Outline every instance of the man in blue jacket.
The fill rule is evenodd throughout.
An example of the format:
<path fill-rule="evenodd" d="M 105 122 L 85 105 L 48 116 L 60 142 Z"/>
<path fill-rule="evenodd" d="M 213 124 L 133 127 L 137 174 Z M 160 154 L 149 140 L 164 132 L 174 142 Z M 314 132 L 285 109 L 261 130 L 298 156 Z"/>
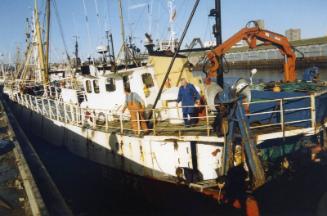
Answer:
<path fill-rule="evenodd" d="M 182 103 L 183 109 L 182 107 L 184 123 L 186 127 L 190 127 L 188 126 L 193 125 L 197 122 L 196 116 L 197 118 L 197 114 L 196 107 L 199 103 L 200 99 L 200 96 L 198 92 L 195 88 L 193 84 L 187 82 L 186 78 L 182 78 L 181 81 L 181 86 L 179 89 L 177 101 L 179 104 L 180 100 Z"/>

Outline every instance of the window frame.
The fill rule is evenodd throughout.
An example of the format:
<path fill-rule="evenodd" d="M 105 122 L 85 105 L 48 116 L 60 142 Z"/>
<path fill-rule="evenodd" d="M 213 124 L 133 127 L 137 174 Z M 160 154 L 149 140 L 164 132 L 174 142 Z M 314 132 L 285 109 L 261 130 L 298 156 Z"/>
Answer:
<path fill-rule="evenodd" d="M 109 77 L 111 78 L 107 78 L 105 84 L 106 93 L 107 92 L 112 92 L 116 91 L 116 87 L 115 78 Z M 109 90 L 108 86 L 110 85 L 114 88 L 112 88 Z M 108 82 L 108 80 L 111 80 L 111 83 Z"/>
<path fill-rule="evenodd" d="M 85 82 L 86 92 L 88 93 L 92 93 L 92 89 L 93 91 L 92 86 L 91 80 L 86 80 Z"/>
<path fill-rule="evenodd" d="M 94 93 L 99 94 L 100 92 L 99 80 L 95 79 L 94 79 L 92 83 L 93 85 L 93 89 Z"/>

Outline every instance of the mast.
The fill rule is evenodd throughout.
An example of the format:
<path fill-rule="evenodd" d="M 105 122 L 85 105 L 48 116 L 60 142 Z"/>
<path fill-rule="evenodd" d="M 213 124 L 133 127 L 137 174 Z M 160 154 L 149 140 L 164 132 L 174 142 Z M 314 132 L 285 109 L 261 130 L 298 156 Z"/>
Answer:
<path fill-rule="evenodd" d="M 39 65 L 41 72 L 41 78 L 43 82 L 44 86 L 46 84 L 45 69 L 44 53 L 42 41 L 41 31 L 40 26 L 38 13 L 37 0 L 35 0 L 34 16 L 35 18 L 35 28 L 37 41 L 38 53 L 38 59 Z"/>
<path fill-rule="evenodd" d="M 108 50 L 109 60 L 111 64 L 115 64 L 116 60 L 115 59 L 115 55 L 113 41 L 112 33 L 110 31 L 106 31 L 107 41 Z"/>
<path fill-rule="evenodd" d="M 125 67 L 127 67 L 127 46 L 125 42 L 125 36 L 124 23 L 122 7 L 122 2 L 121 0 L 117 0 L 119 1 L 119 8 L 120 20 L 121 30 L 122 44 L 122 48 L 124 52 L 125 63 Z"/>
<path fill-rule="evenodd" d="M 216 12 L 215 19 L 215 25 L 214 34 L 216 38 L 216 46 L 218 46 L 222 44 L 222 40 L 221 21 L 221 0 L 215 0 L 215 8 Z M 220 55 L 219 60 L 221 67 L 220 66 L 217 72 L 217 84 L 221 86 L 223 88 L 224 79 L 223 76 L 223 57 L 221 56 Z"/>
<path fill-rule="evenodd" d="M 75 57 L 75 61 L 74 64 L 76 65 L 74 65 L 76 69 L 78 67 L 80 63 L 79 58 L 79 48 L 78 41 L 78 37 L 79 36 L 75 35 L 72 37 L 75 38 L 75 48 L 74 46 L 75 50 L 74 53 Z"/>
<path fill-rule="evenodd" d="M 75 56 L 76 60 L 79 58 L 78 55 L 79 57 L 78 52 L 78 43 L 77 36 L 75 36 Z"/>
<path fill-rule="evenodd" d="M 0 53 L 0 59 L 1 73 L 2 78 L 6 77 L 5 76 L 4 61 L 3 57 L 4 59 L 4 54 L 2 53 Z"/>
<path fill-rule="evenodd" d="M 169 29 L 170 35 L 169 42 L 170 50 L 173 52 L 175 52 L 175 45 L 176 37 L 176 33 L 174 29 L 174 25 L 176 17 L 176 8 L 174 4 L 174 0 L 170 0 L 168 1 L 169 15 Z"/>
<path fill-rule="evenodd" d="M 46 9 L 46 39 L 45 56 L 45 66 L 44 77 L 44 81 L 43 79 L 44 84 L 48 83 L 49 65 L 49 46 L 50 28 L 50 0 L 47 0 Z"/>
<path fill-rule="evenodd" d="M 19 69 L 21 64 L 20 59 L 20 49 L 19 45 L 17 45 L 16 50 L 16 54 L 15 65 L 16 73 L 18 73 L 18 69 Z"/>

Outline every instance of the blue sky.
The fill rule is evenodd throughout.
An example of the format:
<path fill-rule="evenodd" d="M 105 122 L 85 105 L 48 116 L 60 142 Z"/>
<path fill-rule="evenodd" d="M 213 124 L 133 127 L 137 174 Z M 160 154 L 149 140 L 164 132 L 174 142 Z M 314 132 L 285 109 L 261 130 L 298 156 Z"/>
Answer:
<path fill-rule="evenodd" d="M 257 0 L 222 0 L 222 21 L 223 41 L 244 26 L 249 20 L 264 19 L 266 29 L 284 34 L 285 30 L 289 28 L 302 28 L 302 38 L 318 37 L 327 35 L 327 0 L 275 0 L 271 1 Z M 95 50 L 97 45 L 105 43 L 105 30 L 109 30 L 113 33 L 115 45 L 117 51 L 121 42 L 118 8 L 118 0 L 84 0 L 87 11 L 90 34 L 88 34 L 83 4 L 83 0 L 55 0 L 61 20 L 68 51 L 71 55 L 74 48 L 74 35 L 78 35 L 79 39 L 80 51 L 82 58 L 86 58 L 90 54 L 96 57 Z M 141 46 L 145 34 L 150 28 L 154 39 L 162 39 L 168 37 L 168 13 L 167 0 L 122 0 L 123 3 L 126 35 L 133 35 L 135 43 Z M 17 45 L 24 51 L 25 45 L 24 41 L 25 19 L 31 17 L 34 0 L 1 0 L 0 11 L 0 51 L 7 60 L 10 52 L 13 59 Z M 195 37 L 199 37 L 203 40 L 213 40 L 211 33 L 212 19 L 208 18 L 209 11 L 214 5 L 214 0 L 201 0 L 199 6 L 184 42 L 188 43 Z M 55 10 L 52 10 L 51 55 L 51 61 L 57 61 L 63 58 L 64 49 L 60 35 Z M 175 26 L 178 38 L 181 33 L 195 0 L 175 0 L 177 15 Z M 152 15 L 149 16 L 147 4 L 152 2 Z M 44 0 L 39 0 L 39 8 L 43 10 L 44 6 Z M 148 25 L 150 20 L 153 25 Z M 40 17 L 45 16 L 41 13 Z"/>

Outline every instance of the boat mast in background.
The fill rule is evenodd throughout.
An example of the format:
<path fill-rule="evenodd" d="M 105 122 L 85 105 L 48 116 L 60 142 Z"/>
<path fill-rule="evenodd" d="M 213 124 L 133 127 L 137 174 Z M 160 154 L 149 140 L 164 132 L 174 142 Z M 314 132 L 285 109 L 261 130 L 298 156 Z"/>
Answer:
<path fill-rule="evenodd" d="M 35 0 L 34 14 L 35 20 L 35 28 L 37 41 L 38 51 L 38 59 L 41 76 L 41 81 L 42 79 L 44 86 L 47 82 L 47 80 L 45 74 L 45 68 L 44 53 L 42 39 L 41 31 L 40 27 L 38 11 L 37 0 Z"/>
<path fill-rule="evenodd" d="M 73 37 L 75 40 L 75 52 L 74 50 L 75 59 L 74 64 L 76 65 L 74 65 L 76 69 L 79 65 L 80 66 L 79 50 L 78 40 L 78 36 L 76 35 L 73 36 Z"/>
<path fill-rule="evenodd" d="M 115 55 L 113 41 L 112 33 L 111 32 L 107 30 L 106 33 L 107 40 L 108 52 L 109 61 L 112 65 L 115 64 L 116 60 L 115 59 Z"/>
<path fill-rule="evenodd" d="M 117 56 L 117 59 L 119 62 L 120 58 L 120 57 L 123 53 L 123 57 L 124 61 L 123 63 L 125 66 L 126 69 L 130 63 L 132 63 L 139 67 L 140 63 L 135 57 L 133 54 L 133 49 L 132 51 L 126 42 L 125 37 L 125 35 L 124 22 L 122 4 L 122 2 L 121 0 L 117 0 L 119 1 L 119 6 L 120 24 L 122 41 L 122 45 Z M 132 46 L 131 48 L 132 49 Z"/>
<path fill-rule="evenodd" d="M 221 20 L 221 0 L 215 0 L 215 9 L 212 9 L 210 12 L 209 17 L 214 17 L 215 19 L 215 23 L 213 26 L 213 35 L 215 36 L 216 40 L 216 46 L 218 46 L 222 44 L 222 39 Z M 223 58 L 221 55 L 219 58 L 219 62 L 221 66 L 218 70 L 217 73 L 217 84 L 223 88 L 224 79 L 223 76 Z"/>
<path fill-rule="evenodd" d="M 171 51 L 174 52 L 175 52 L 175 41 L 177 40 L 176 35 L 176 33 L 174 29 L 174 25 L 176 17 L 176 8 L 174 4 L 174 0 L 170 0 L 168 1 L 169 15 L 169 30 L 170 34 L 169 39 L 169 46 Z"/>
<path fill-rule="evenodd" d="M 126 68 L 127 66 L 127 53 L 128 49 L 125 41 L 125 36 L 124 21 L 123 17 L 122 4 L 121 0 L 119 0 L 119 7 L 120 23 L 121 33 L 122 41 L 122 45 L 120 51 L 124 52 L 124 62 Z"/>
<path fill-rule="evenodd" d="M 46 84 L 48 83 L 49 65 L 49 49 L 50 31 L 50 9 L 51 5 L 50 4 L 50 0 L 47 0 L 46 9 L 46 33 L 45 56 L 45 62 L 44 81 L 43 79 L 44 84 Z"/>

